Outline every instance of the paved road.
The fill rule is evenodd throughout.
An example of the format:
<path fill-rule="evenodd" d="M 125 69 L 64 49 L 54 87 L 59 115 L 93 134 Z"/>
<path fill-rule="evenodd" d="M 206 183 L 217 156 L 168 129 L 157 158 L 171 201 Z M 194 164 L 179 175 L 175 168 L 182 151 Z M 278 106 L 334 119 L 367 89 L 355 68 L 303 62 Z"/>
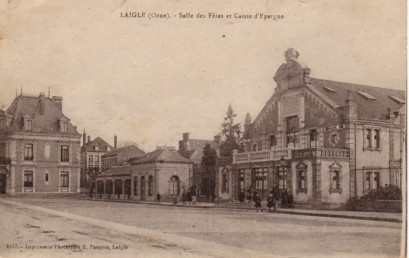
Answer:
<path fill-rule="evenodd" d="M 0 257 L 53 257 L 58 256 L 79 257 L 83 256 L 112 257 L 118 256 L 125 257 L 201 256 L 220 257 L 320 257 L 400 257 L 401 224 L 396 223 L 333 218 L 327 218 L 251 212 L 246 211 L 238 212 L 177 207 L 154 206 L 137 204 L 96 202 L 80 200 L 40 199 L 8 199 L 14 202 L 26 203 L 18 206 L 6 203 L 3 198 L 0 202 L 0 212 L 2 219 L 0 226 Z M 41 246 L 50 248 L 30 250 Z"/>

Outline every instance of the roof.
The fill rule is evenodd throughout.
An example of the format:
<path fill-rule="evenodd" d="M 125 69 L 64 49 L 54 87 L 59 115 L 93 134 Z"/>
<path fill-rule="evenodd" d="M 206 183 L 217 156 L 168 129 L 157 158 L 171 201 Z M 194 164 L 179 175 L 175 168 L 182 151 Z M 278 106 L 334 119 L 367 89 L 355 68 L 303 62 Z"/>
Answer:
<path fill-rule="evenodd" d="M 107 147 L 111 147 L 109 148 L 112 149 L 114 148 L 108 143 L 101 138 L 100 137 L 96 137 L 95 139 L 90 142 L 85 144 L 85 151 L 90 152 L 107 152 Z M 99 148 L 99 150 L 97 150 L 96 151 L 95 146 L 98 146 Z"/>
<path fill-rule="evenodd" d="M 117 167 L 112 167 L 106 170 L 105 170 L 98 175 L 98 177 L 115 176 L 121 176 L 119 175 L 129 176 L 131 173 L 131 167 L 129 166 L 115 166 Z"/>
<path fill-rule="evenodd" d="M 68 122 L 68 132 L 63 134 L 72 134 L 79 135 L 75 127 L 70 123 L 68 118 L 63 114 L 61 109 L 57 103 L 52 99 L 44 96 L 44 115 L 40 115 L 40 111 L 41 107 L 40 102 L 40 97 L 20 95 L 21 96 L 16 97 L 10 106 L 5 113 L 6 116 L 13 117 L 10 127 L 11 130 L 16 131 L 23 131 L 23 118 L 28 118 L 32 119 L 33 123 L 32 127 L 34 132 L 47 134 L 52 133 L 59 133 L 59 121 L 64 120 Z M 54 97 L 57 98 L 61 101 L 61 97 Z"/>
<path fill-rule="evenodd" d="M 397 111 L 401 109 L 404 104 L 405 96 L 405 91 L 393 89 L 369 86 L 364 85 L 341 82 L 312 78 L 310 80 L 312 89 L 313 88 L 337 105 L 340 106 L 345 106 L 345 101 L 348 97 L 348 91 L 353 100 L 358 106 L 358 119 L 379 119 L 381 120 L 386 119 L 387 113 L 387 109 L 389 108 L 393 111 Z"/>
<path fill-rule="evenodd" d="M 151 152 L 140 158 L 133 158 L 129 160 L 129 163 L 132 164 L 155 163 L 155 162 L 166 163 L 191 163 L 193 162 L 184 157 L 176 151 L 172 151 L 167 149 L 158 149 L 152 152 Z"/>
<path fill-rule="evenodd" d="M 145 155 L 145 152 L 138 148 L 137 146 L 133 145 L 128 145 L 130 146 L 126 146 L 118 148 L 113 149 L 102 156 L 105 157 L 112 156 L 125 153 L 134 153 L 135 156 L 140 156 L 138 157 Z"/>

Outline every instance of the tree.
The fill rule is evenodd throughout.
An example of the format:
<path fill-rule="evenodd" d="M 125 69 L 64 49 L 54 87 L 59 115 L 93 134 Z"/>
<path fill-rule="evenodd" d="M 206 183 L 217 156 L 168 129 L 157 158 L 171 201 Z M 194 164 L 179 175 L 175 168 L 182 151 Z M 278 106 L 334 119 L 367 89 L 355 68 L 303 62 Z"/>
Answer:
<path fill-rule="evenodd" d="M 241 123 L 234 124 L 234 119 L 236 116 L 230 104 L 229 106 L 226 115 L 222 124 L 222 131 L 221 133 L 225 140 L 222 143 L 220 147 L 220 156 L 226 157 L 232 155 L 234 149 L 239 150 L 237 151 L 242 151 L 243 147 L 241 128 Z"/>
<path fill-rule="evenodd" d="M 206 195 L 207 196 L 213 196 L 215 191 L 215 173 L 217 158 L 217 154 L 216 150 L 211 147 L 210 144 L 206 144 L 204 148 L 203 155 L 201 163 L 201 181 L 200 186 L 202 194 Z"/>

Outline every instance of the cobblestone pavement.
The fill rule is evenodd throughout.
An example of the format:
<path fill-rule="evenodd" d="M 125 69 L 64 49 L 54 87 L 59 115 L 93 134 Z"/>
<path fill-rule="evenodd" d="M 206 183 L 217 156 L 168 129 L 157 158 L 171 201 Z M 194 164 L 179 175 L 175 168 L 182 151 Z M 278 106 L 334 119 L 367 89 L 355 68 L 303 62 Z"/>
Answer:
<path fill-rule="evenodd" d="M 0 256 L 9 257 L 50 257 L 61 256 L 78 257 L 82 256 L 111 257 L 181 256 L 240 257 L 306 257 L 400 257 L 400 252 L 402 224 L 397 223 L 348 219 L 302 216 L 295 216 L 284 214 L 263 213 L 221 210 L 158 206 L 129 203 L 97 202 L 83 200 L 43 199 L 0 199 L 0 212 L 2 216 L 2 222 L 0 226 Z M 59 250 L 58 245 L 65 246 L 76 245 L 87 248 Z M 29 249 L 30 245 L 36 247 L 40 245 L 57 246 L 52 249 Z M 19 203 L 18 207 L 8 202 Z M 104 245 L 111 248 L 104 250 Z"/>

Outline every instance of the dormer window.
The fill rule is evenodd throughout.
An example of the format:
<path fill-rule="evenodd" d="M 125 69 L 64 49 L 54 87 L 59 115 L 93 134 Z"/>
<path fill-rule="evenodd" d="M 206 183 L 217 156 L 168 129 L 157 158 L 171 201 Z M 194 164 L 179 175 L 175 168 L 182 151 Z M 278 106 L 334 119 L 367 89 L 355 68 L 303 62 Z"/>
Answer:
<path fill-rule="evenodd" d="M 62 133 L 68 133 L 68 120 L 65 118 L 61 118 L 59 121 L 59 131 Z"/>
<path fill-rule="evenodd" d="M 63 133 L 67 133 L 68 131 L 68 123 L 66 122 L 62 122 L 61 125 L 61 132 Z"/>
<path fill-rule="evenodd" d="M 99 151 L 99 146 L 94 146 L 94 150 Z"/>
<path fill-rule="evenodd" d="M 369 100 L 376 100 L 376 98 L 370 94 L 364 91 L 358 91 L 356 92 L 364 98 L 364 99 Z"/>
<path fill-rule="evenodd" d="M 25 119 L 24 122 L 24 129 L 27 131 L 32 131 L 33 127 L 32 126 L 32 120 L 30 119 Z"/>
<path fill-rule="evenodd" d="M 402 99 L 396 96 L 390 95 L 389 94 L 389 98 L 390 98 L 399 104 L 405 104 L 405 100 Z"/>

